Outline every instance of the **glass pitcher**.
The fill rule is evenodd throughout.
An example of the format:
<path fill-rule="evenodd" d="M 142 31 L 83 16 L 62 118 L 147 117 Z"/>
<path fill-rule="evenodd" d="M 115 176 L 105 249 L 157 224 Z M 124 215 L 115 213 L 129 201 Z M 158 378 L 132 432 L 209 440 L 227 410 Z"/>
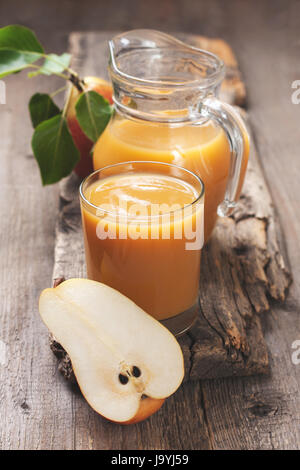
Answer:
<path fill-rule="evenodd" d="M 109 70 L 113 85 L 115 110 L 114 116 L 101 136 L 95 146 L 93 160 L 95 170 L 111 164 L 135 160 L 148 160 L 172 163 L 193 171 L 204 181 L 206 194 L 205 209 L 205 240 L 209 239 L 218 216 L 228 216 L 236 204 L 241 190 L 247 165 L 249 150 L 249 138 L 244 123 L 233 107 L 218 100 L 217 96 L 225 71 L 223 62 L 213 54 L 190 46 L 166 34 L 152 30 L 134 30 L 114 37 L 109 43 L 110 56 Z"/>

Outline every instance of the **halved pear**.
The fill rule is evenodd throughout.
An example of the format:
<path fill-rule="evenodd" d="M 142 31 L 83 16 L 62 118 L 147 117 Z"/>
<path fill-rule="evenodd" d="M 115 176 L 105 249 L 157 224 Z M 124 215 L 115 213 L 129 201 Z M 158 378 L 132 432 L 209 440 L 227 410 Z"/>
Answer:
<path fill-rule="evenodd" d="M 70 279 L 53 288 L 45 289 L 40 296 L 39 308 L 42 319 L 56 339 L 60 343 L 70 356 L 75 375 L 82 392 L 91 407 L 100 414 L 110 420 L 120 422 L 137 422 L 140 408 L 144 419 L 147 415 L 147 403 L 141 404 L 142 397 L 147 396 L 158 401 L 149 400 L 149 414 L 157 410 L 163 402 L 162 400 L 174 393 L 181 383 L 184 375 L 184 367 L 182 351 L 176 339 L 168 330 L 129 299 L 117 291 L 101 283 L 85 279 Z"/>

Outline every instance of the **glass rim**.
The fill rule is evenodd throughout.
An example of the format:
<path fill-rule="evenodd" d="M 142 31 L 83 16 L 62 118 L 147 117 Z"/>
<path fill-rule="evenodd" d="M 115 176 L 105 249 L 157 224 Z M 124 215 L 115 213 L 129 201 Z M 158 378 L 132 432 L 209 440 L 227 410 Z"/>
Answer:
<path fill-rule="evenodd" d="M 204 183 L 200 177 L 191 171 L 185 168 L 171 163 L 148 160 L 130 160 L 132 161 L 121 162 L 105 166 L 105 167 L 96 170 L 84 178 L 80 185 L 79 190 L 80 199 L 86 203 L 89 207 L 97 210 L 101 210 L 102 213 L 113 217 L 124 218 L 131 220 L 133 219 L 140 222 L 165 217 L 169 215 L 181 212 L 185 210 L 190 207 L 194 206 L 202 200 L 205 194 L 205 187 Z M 173 168 L 182 171 L 196 179 L 199 184 L 200 182 L 201 190 L 198 196 L 190 203 L 178 209 L 161 214 L 150 215 L 146 217 L 140 216 L 121 215 L 114 212 L 103 209 L 96 205 L 90 202 L 85 196 L 83 191 L 83 187 L 89 179 L 96 175 L 106 170 L 111 168 L 118 167 L 131 164 L 138 164 L 136 165 L 144 164 L 148 164 L 161 165 Z"/>

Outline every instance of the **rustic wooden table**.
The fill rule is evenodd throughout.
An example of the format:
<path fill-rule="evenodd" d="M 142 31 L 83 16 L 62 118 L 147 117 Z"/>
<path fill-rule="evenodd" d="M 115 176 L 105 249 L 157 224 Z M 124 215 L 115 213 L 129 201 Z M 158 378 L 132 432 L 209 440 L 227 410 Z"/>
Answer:
<path fill-rule="evenodd" d="M 1 351 L 5 343 L 6 355 L 1 354 L 0 371 L 0 449 L 283 449 L 300 449 L 300 366 L 292 363 L 293 342 L 300 339 L 300 254 L 299 129 L 300 107 L 291 102 L 291 83 L 300 77 L 299 54 L 300 6 L 298 1 L 276 2 L 261 1 L 254 7 L 252 2 L 224 2 L 213 0 L 207 8 L 203 2 L 164 2 L 158 16 L 148 7 L 125 1 L 121 7 L 113 0 L 105 7 L 105 17 L 115 19 L 105 23 L 106 28 L 125 29 L 141 26 L 165 29 L 166 17 L 169 30 L 178 30 L 223 37 L 232 45 L 238 57 L 248 90 L 250 117 L 265 174 L 283 226 L 294 280 L 287 303 L 273 306 L 263 320 L 265 337 L 269 348 L 271 368 L 270 375 L 187 383 L 164 406 L 163 411 L 144 423 L 130 427 L 117 426 L 104 421 L 89 408 L 79 395 L 73 394 L 57 371 L 57 364 L 45 342 L 46 332 L 37 314 L 37 301 L 40 291 L 51 282 L 58 187 L 42 188 L 37 168 L 30 149 L 31 127 L 26 109 L 27 102 L 33 92 L 58 88 L 59 80 L 24 81 L 24 76 L 17 75 L 7 80 L 7 105 L 0 105 L 0 143 L 1 155 L 0 182 L 2 190 L 0 203 L 1 243 L 0 293 L 1 297 L 0 326 Z M 51 14 L 47 11 L 40 15 L 38 2 L 32 0 L 33 12 L 30 18 L 10 6 L 5 13 L 1 4 L 0 13 L 3 24 L 26 21 L 29 26 L 39 25 L 45 43 L 51 27 L 58 27 L 58 34 L 49 38 L 49 46 L 61 50 L 66 46 L 66 31 L 87 27 L 77 14 L 66 18 L 70 11 L 70 2 L 56 1 Z M 96 13 L 90 16 L 89 28 L 97 29 L 100 12 L 95 1 L 90 1 Z M 65 16 L 65 24 L 55 13 L 59 3 Z"/>

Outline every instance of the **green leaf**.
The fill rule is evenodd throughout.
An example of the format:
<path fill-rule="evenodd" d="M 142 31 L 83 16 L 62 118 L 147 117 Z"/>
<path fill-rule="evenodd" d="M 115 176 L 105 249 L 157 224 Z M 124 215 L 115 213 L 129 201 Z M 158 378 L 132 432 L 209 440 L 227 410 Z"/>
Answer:
<path fill-rule="evenodd" d="M 46 57 L 44 62 L 42 66 L 36 71 L 30 73 L 29 75 L 30 77 L 35 76 L 39 74 L 50 75 L 53 73 L 61 73 L 69 66 L 71 58 L 71 54 L 65 53 L 60 56 L 59 56 L 55 54 L 50 54 Z"/>
<path fill-rule="evenodd" d="M 0 28 L 0 49 L 9 49 L 17 51 L 21 51 L 43 53 L 44 49 L 37 39 L 37 38 L 33 31 L 26 27 L 18 25 L 12 25 Z"/>
<path fill-rule="evenodd" d="M 6 75 L 20 71 L 39 59 L 44 58 L 44 63 L 36 70 L 30 73 L 29 76 L 35 76 L 39 74 L 50 75 L 53 73 L 60 74 L 70 65 L 71 55 L 67 53 L 60 55 L 52 54 L 46 55 L 41 44 L 40 44 L 35 35 L 29 28 L 17 25 L 0 28 L 0 78 Z"/>
<path fill-rule="evenodd" d="M 15 73 L 20 71 L 26 67 L 40 58 L 40 54 L 32 52 L 19 52 L 12 50 L 0 50 L 0 78 L 1 78 L 12 73 Z"/>
<path fill-rule="evenodd" d="M 28 28 L 17 25 L 13 25 L 0 28 L 0 78 L 1 78 L 9 74 L 18 72 L 42 57 L 44 51 L 42 46 L 37 39 L 34 33 Z"/>
<path fill-rule="evenodd" d="M 29 104 L 29 108 L 32 124 L 35 129 L 40 123 L 53 117 L 60 113 L 60 109 L 56 105 L 50 96 L 47 94 L 35 93 L 31 98 Z"/>
<path fill-rule="evenodd" d="M 74 143 L 68 128 L 65 117 L 61 114 L 39 124 L 35 130 L 32 139 L 32 147 L 34 154 L 39 166 L 43 185 L 52 184 L 57 182 L 71 172 L 79 160 L 80 156 L 79 152 Z"/>
<path fill-rule="evenodd" d="M 107 100 L 105 99 L 95 91 L 89 91 L 81 94 L 75 106 L 77 119 L 81 128 L 88 138 L 95 142 L 96 142 L 108 123 L 112 114 L 112 108 Z"/>

